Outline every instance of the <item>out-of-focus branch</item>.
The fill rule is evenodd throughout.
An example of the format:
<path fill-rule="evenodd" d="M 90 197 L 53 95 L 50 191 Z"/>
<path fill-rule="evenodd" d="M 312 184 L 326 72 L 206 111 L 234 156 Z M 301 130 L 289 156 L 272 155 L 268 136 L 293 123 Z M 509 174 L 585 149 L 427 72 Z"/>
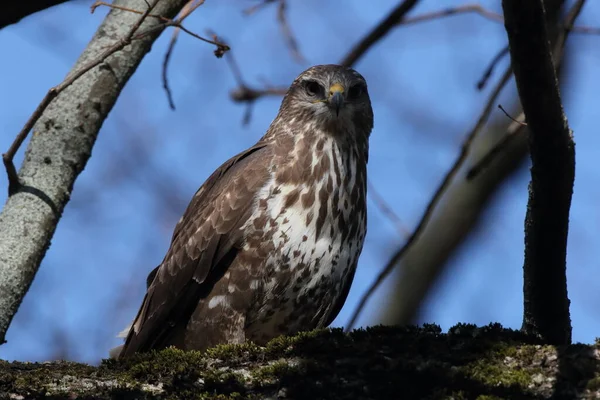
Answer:
<path fill-rule="evenodd" d="M 485 86 L 492 75 L 495 67 L 508 53 L 508 46 L 504 46 L 490 62 L 490 64 L 477 84 L 477 89 L 482 90 Z"/>
<path fill-rule="evenodd" d="M 575 153 L 573 140 L 562 105 L 544 19 L 545 11 L 541 0 L 522 1 L 518 0 L 502 0 L 512 64 L 519 94 L 529 128 L 529 145 L 532 162 L 528 204 L 525 225 L 524 298 L 524 312 L 523 329 L 542 338 L 550 344 L 569 344 L 571 340 L 571 326 L 566 279 L 566 254 L 569 214 L 574 181 L 575 165 Z"/>
<path fill-rule="evenodd" d="M 299 48 L 298 42 L 293 34 L 289 24 L 286 11 L 287 9 L 287 0 L 264 0 L 263 2 L 245 9 L 243 14 L 250 15 L 261 9 L 265 6 L 278 2 L 277 14 L 277 18 L 281 31 L 294 60 L 301 64 L 305 63 L 306 61 Z"/>
<path fill-rule="evenodd" d="M 181 23 L 195 11 L 199 7 L 204 4 L 204 0 L 190 0 L 183 8 L 177 17 L 177 21 L 180 26 L 175 27 L 171 36 L 171 40 L 167 49 L 163 63 L 162 79 L 164 88 L 167 95 L 167 100 L 172 111 L 175 110 L 175 103 L 173 100 L 173 95 L 169 86 L 168 72 L 169 62 L 171 59 L 171 55 L 181 31 Z M 217 40 L 216 35 L 211 42 L 214 44 L 218 43 L 215 51 L 215 55 L 217 58 L 221 58 L 225 52 L 229 51 L 229 46 L 218 40 Z"/>
<path fill-rule="evenodd" d="M 443 9 L 443 10 L 426 13 L 412 17 L 405 18 L 397 24 L 400 25 L 408 25 L 440 19 L 445 17 L 468 13 L 475 13 L 488 20 L 500 23 L 504 23 L 504 17 L 500 14 L 486 9 L 479 4 L 465 4 L 465 5 Z M 571 32 L 583 34 L 600 35 L 600 28 L 584 26 L 571 26 L 567 29 Z"/>
<path fill-rule="evenodd" d="M 494 146 L 477 162 L 469 169 L 466 176 L 468 180 L 473 179 L 484 169 L 500 154 L 509 146 L 511 145 L 512 141 L 518 138 L 518 134 L 524 134 L 528 130 L 520 129 L 509 129 L 504 137 Z M 555 65 L 560 66 L 560 63 L 568 35 L 571 31 L 576 19 L 582 10 L 585 0 L 578 0 L 573 6 L 566 16 L 563 27 L 564 28 L 559 31 L 555 46 L 552 52 L 553 61 Z M 519 124 L 523 124 L 525 120 L 525 116 L 522 112 L 520 115 L 514 118 Z"/>
<path fill-rule="evenodd" d="M 0 3 L 0 29 L 12 24 L 19 22 L 22 19 L 30 15 L 62 3 L 68 2 L 68 0 L 27 0 L 25 1 L 4 1 Z"/>
<path fill-rule="evenodd" d="M 404 0 L 382 21 L 377 25 L 362 39 L 357 43 L 338 64 L 352 67 L 368 50 L 372 46 L 382 38 L 417 4 L 419 0 Z M 230 63 L 234 74 L 238 83 L 238 87 L 230 93 L 232 100 L 238 102 L 246 102 L 248 106 L 244 121 L 247 121 L 249 113 L 252 103 L 263 96 L 274 95 L 282 95 L 286 93 L 287 89 L 274 87 L 259 89 L 253 88 L 243 83 L 239 69 Z M 277 0 L 268 0 L 246 11 L 246 13 L 253 12 L 266 4 L 273 2 Z"/>
<path fill-rule="evenodd" d="M 410 231 L 402 221 L 399 216 L 395 213 L 392 207 L 388 204 L 384 198 L 375 187 L 370 180 L 367 179 L 368 195 L 374 203 L 384 216 L 386 216 L 393 225 L 401 238 L 408 239 L 411 235 Z"/>
<path fill-rule="evenodd" d="M 470 132 L 462 146 L 461 153 L 444 178 L 442 182 L 435 192 L 426 209 L 416 229 L 403 246 L 397 251 L 393 255 L 368 289 L 362 296 L 347 325 L 347 329 L 353 329 L 360 314 L 363 310 L 367 302 L 384 281 L 394 269 L 398 263 L 413 246 L 430 221 L 436 208 L 440 202 L 460 170 L 466 160 L 470 150 L 471 145 L 476 136 L 482 129 L 487 121 L 495 103 L 497 98 L 509 79 L 512 71 L 509 67 L 504 73 L 488 100 L 475 126 Z M 406 293 L 402 296 L 411 300 L 412 304 L 406 305 L 406 309 L 410 310 L 416 308 L 416 304 L 423 296 L 410 296 Z M 425 283 L 411 282 L 415 288 L 414 292 L 420 294 Z M 426 279 L 432 275 L 424 274 L 422 276 Z"/>
<path fill-rule="evenodd" d="M 33 136 L 28 146 L 23 164 L 18 174 L 19 190 L 10 196 L 0 215 L 0 311 L 0 343 L 4 342 L 5 335 L 11 321 L 31 283 L 47 250 L 63 210 L 69 199 L 75 180 L 87 163 L 97 136 L 104 120 L 114 105 L 122 89 L 158 36 L 167 25 L 154 18 L 146 18 L 150 9 L 143 0 L 122 0 L 115 3 L 124 7 L 147 10 L 140 16 L 120 10 L 111 10 L 82 54 L 67 79 L 79 74 L 82 69 L 88 69 L 50 100 L 33 127 Z M 154 0 L 155 6 L 152 11 L 167 18 L 175 16 L 185 4 L 186 0 Z M 105 56 L 106 52 L 116 46 L 122 49 Z M 138 40 L 130 40 L 139 35 Z"/>
<path fill-rule="evenodd" d="M 418 0 L 404 0 L 381 22 L 377 25 L 361 40 L 355 45 L 343 59 L 340 64 L 348 67 L 352 66 L 376 43 L 398 24 L 402 22 L 404 17 L 418 2 Z"/>
<path fill-rule="evenodd" d="M 441 272 L 445 261 L 473 226 L 486 200 L 494 189 L 517 164 L 517 160 L 521 160 L 526 150 L 526 142 L 522 133 L 526 127 L 519 123 L 513 122 L 508 128 L 518 140 L 513 140 L 504 148 L 505 154 L 510 156 L 494 159 L 489 169 L 475 179 L 467 180 L 463 178 L 470 169 L 464 152 L 475 153 L 482 128 L 496 101 L 490 98 L 485 110 L 463 147 L 463 152 L 444 179 L 427 208 L 415 234 L 393 256 L 362 298 L 350 321 L 349 327 L 353 326 L 359 314 L 375 291 L 398 263 L 400 276 L 394 289 L 395 305 L 393 315 L 386 323 L 403 324 L 413 322 L 427 293 Z M 561 29 L 555 41 L 555 53 L 557 66 L 562 56 L 562 49 L 568 29 Z M 561 25 L 555 21 L 562 4 L 561 0 L 551 0 L 552 13 L 549 14 L 549 26 L 553 27 Z M 573 21 L 573 10 L 565 20 Z M 508 69 L 497 90 L 508 77 Z M 497 95 L 495 90 L 491 97 Z"/>

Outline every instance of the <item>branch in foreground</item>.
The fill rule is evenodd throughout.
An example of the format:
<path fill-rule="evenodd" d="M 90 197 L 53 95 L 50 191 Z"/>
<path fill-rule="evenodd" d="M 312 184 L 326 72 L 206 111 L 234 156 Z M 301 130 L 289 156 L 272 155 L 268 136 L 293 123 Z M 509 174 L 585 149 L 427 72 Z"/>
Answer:
<path fill-rule="evenodd" d="M 190 31 L 181 24 L 184 17 L 174 20 L 163 16 L 150 13 L 154 6 L 149 4 L 145 12 L 114 4 L 110 4 L 97 0 L 91 7 L 92 14 L 98 6 L 104 5 L 114 9 L 130 12 L 141 15 L 137 22 L 129 31 L 127 35 L 104 51 L 99 56 L 70 74 L 63 82 L 55 87 L 51 88 L 18 134 L 6 153 L 2 154 L 2 158 L 8 177 L 8 190 L 9 196 L 17 192 L 21 186 L 13 161 L 15 155 L 26 138 L 31 129 L 54 98 L 88 71 L 104 62 L 107 58 L 128 45 L 134 40 L 138 40 L 162 30 L 167 27 L 175 27 L 202 41 L 217 46 L 213 54 L 220 58 L 224 53 L 230 50 L 229 46 L 218 41 L 204 38 Z M 138 29 L 146 17 L 152 17 L 162 22 L 138 33 Z M 172 48 L 168 49 L 167 56 L 169 56 Z M 153 4 L 158 2 L 155 0 Z"/>
<path fill-rule="evenodd" d="M 25 1 L 3 1 L 0 6 L 0 29 L 12 24 L 19 22 L 22 19 L 30 15 L 54 6 L 67 2 L 69 0 L 27 0 Z"/>
<path fill-rule="evenodd" d="M 598 382 L 600 378 L 600 346 L 577 345 L 565 347 L 541 346 L 533 339 L 514 331 L 504 330 L 498 325 L 477 328 L 471 325 L 460 324 L 450 329 L 449 334 L 442 334 L 439 327 L 430 325 L 420 328 L 377 327 L 345 334 L 338 330 L 324 330 L 275 339 L 264 348 L 251 344 L 219 346 L 204 353 L 167 349 L 157 353 L 142 354 L 123 361 L 107 360 L 99 367 L 63 362 L 38 364 L 0 362 L 0 395 L 12 398 L 52 398 L 56 400 L 77 398 L 112 399 L 134 398 L 139 399 L 189 398 L 234 399 L 387 399 L 488 398 L 501 399 L 596 398 L 600 393 Z"/>
<path fill-rule="evenodd" d="M 33 134 L 18 176 L 22 185 L 18 192 L 9 197 L 0 215 L 0 306 L 0 344 L 4 341 L 5 335 L 11 321 L 31 283 L 47 250 L 63 210 L 69 199 L 75 180 L 87 163 L 102 123 L 114 105 L 122 89 L 164 27 L 158 20 L 149 18 L 141 21 L 140 16 L 120 10 L 111 10 L 72 70 L 74 74 L 103 55 L 107 48 L 115 45 L 115 37 L 125 38 L 130 35 L 131 27 L 139 26 L 142 31 L 146 29 L 153 31 L 132 43 L 125 51 L 117 51 L 98 65 L 91 68 L 54 98 L 40 116 L 33 129 Z M 167 17 L 173 17 L 185 4 L 187 0 L 161 0 L 153 11 Z M 116 3 L 126 7 L 143 9 L 147 7 L 144 0 L 124 0 Z"/>
<path fill-rule="evenodd" d="M 527 332 L 538 335 L 550 344 L 565 344 L 571 342 L 571 327 L 566 279 L 566 253 L 569 213 L 574 181 L 575 159 L 574 143 L 561 102 L 557 79 L 550 51 L 544 17 L 544 7 L 541 0 L 530 1 L 504 0 L 505 25 L 508 36 L 511 58 L 519 94 L 529 128 L 529 144 L 532 162 L 528 204 L 525 226 L 524 297 L 524 314 L 523 329 Z"/>

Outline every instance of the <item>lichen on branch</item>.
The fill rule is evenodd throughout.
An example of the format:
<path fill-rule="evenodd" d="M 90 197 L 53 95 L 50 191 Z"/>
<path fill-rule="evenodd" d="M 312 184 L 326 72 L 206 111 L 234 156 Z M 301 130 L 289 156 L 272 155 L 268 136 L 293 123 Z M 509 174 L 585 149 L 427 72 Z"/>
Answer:
<path fill-rule="evenodd" d="M 69 399 L 77 398 L 120 399 L 183 399 L 188 398 L 211 399 L 316 399 L 389 399 L 402 397 L 413 399 L 453 398 L 457 399 L 486 398 L 548 398 L 559 395 L 590 397 L 600 394 L 600 345 L 577 345 L 558 347 L 537 344 L 537 339 L 515 331 L 503 329 L 497 324 L 481 328 L 460 323 L 444 334 L 438 326 L 428 324 L 422 328 L 374 327 L 345 334 L 339 329 L 321 330 L 275 339 L 263 348 L 250 343 L 239 345 L 222 345 L 204 352 L 184 352 L 173 348 L 139 355 L 123 360 L 105 360 L 98 367 L 66 362 L 38 363 L 0 362 L 0 397 Z"/>

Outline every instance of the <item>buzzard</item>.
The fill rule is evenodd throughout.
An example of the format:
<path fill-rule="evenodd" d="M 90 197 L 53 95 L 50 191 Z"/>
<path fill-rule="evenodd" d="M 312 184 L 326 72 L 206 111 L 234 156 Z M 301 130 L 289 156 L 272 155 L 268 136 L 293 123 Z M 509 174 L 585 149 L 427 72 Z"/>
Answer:
<path fill-rule="evenodd" d="M 373 114 L 365 79 L 353 69 L 337 65 L 317 65 L 306 70 L 294 80 L 283 100 L 278 114 L 263 137 L 253 146 L 228 160 L 214 172 L 198 190 L 175 228 L 170 248 L 161 263 L 147 278 L 147 291 L 137 316 L 127 331 L 125 343 L 110 353 L 117 357 L 125 357 L 135 353 L 172 346 L 187 350 L 202 350 L 221 343 L 239 343 L 249 339 L 260 345 L 277 336 L 329 325 L 339 312 L 348 294 L 366 234 L 366 172 L 369 136 L 373 126 Z"/>

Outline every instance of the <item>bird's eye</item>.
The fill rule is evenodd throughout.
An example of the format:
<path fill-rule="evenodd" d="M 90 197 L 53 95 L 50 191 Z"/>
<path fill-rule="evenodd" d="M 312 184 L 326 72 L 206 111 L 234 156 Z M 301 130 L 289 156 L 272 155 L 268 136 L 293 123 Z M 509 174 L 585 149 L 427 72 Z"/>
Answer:
<path fill-rule="evenodd" d="M 348 97 L 352 99 L 355 99 L 359 97 L 364 91 L 364 85 L 360 84 L 356 84 L 351 87 L 348 92 Z"/>
<path fill-rule="evenodd" d="M 312 81 L 308 81 L 305 83 L 305 87 L 306 93 L 310 96 L 315 96 L 319 95 L 323 93 L 323 89 L 321 85 L 315 81 L 310 80 Z"/>

